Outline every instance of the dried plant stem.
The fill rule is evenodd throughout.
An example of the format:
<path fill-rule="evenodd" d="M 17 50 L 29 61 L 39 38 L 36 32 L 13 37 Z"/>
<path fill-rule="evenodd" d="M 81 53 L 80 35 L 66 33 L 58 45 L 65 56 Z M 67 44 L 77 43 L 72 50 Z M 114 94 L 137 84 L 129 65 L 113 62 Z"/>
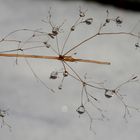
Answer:
<path fill-rule="evenodd" d="M 59 58 L 55 56 L 49 56 L 35 55 L 21 54 L 0 54 L 0 56 L 9 57 L 15 57 L 28 58 L 34 58 L 47 59 L 55 59 L 55 60 Z"/>
<path fill-rule="evenodd" d="M 94 60 L 79 59 L 74 58 L 70 56 L 62 56 L 62 58 L 59 57 L 61 56 L 50 56 L 36 55 L 22 54 L 4 54 L 0 53 L 0 56 L 7 57 L 16 57 L 27 58 L 31 58 L 46 59 L 59 60 L 63 61 L 72 62 L 85 62 L 89 63 L 104 64 L 109 65 L 110 63 L 111 62 L 107 62 Z"/>
<path fill-rule="evenodd" d="M 82 59 L 75 59 L 75 61 L 81 62 L 94 63 L 99 64 L 103 64 L 110 65 L 111 63 L 110 62 L 106 62 L 94 60 L 90 60 Z"/>
<path fill-rule="evenodd" d="M 102 35 L 129 35 L 135 37 L 139 37 L 139 36 L 130 32 L 103 32 L 101 33 L 99 32 L 94 35 L 84 40 L 75 46 L 73 47 L 68 51 L 63 54 L 66 55 L 72 51 L 73 50 L 74 50 L 83 44 L 92 39 L 95 37 Z"/>

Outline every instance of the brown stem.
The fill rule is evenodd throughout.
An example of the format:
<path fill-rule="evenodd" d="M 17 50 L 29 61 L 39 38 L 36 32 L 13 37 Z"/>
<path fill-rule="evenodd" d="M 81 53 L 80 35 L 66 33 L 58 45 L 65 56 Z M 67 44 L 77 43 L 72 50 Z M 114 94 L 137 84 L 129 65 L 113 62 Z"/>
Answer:
<path fill-rule="evenodd" d="M 83 44 L 97 36 L 102 35 L 129 35 L 135 37 L 139 37 L 139 35 L 134 34 L 130 32 L 112 32 L 114 33 L 108 32 L 103 32 L 101 33 L 99 32 L 94 35 L 84 40 L 75 46 L 73 47 L 68 51 L 63 54 L 66 55 L 69 53 Z"/>
<path fill-rule="evenodd" d="M 110 62 L 106 62 L 102 61 L 92 60 L 80 59 L 75 59 L 75 61 L 81 62 L 94 63 L 99 64 L 103 64 L 110 65 L 111 63 Z"/>
<path fill-rule="evenodd" d="M 21 54 L 0 54 L 0 56 L 9 57 L 16 57 L 29 58 L 34 58 L 47 59 L 55 59 L 56 60 L 57 59 L 58 61 L 59 57 L 55 56 L 47 56 L 35 55 Z"/>
<path fill-rule="evenodd" d="M 5 53 L 7 54 L 0 53 L 0 56 L 7 57 L 18 57 L 27 58 L 31 58 L 46 59 L 59 60 L 63 61 L 61 60 L 65 61 L 70 62 L 84 62 L 89 63 L 104 64 L 109 65 L 110 63 L 111 62 L 106 62 L 94 60 L 79 59 L 74 58 L 70 56 L 62 56 L 62 58 L 59 57 L 61 56 L 48 56 L 36 55 L 22 54 L 9 54 Z"/>

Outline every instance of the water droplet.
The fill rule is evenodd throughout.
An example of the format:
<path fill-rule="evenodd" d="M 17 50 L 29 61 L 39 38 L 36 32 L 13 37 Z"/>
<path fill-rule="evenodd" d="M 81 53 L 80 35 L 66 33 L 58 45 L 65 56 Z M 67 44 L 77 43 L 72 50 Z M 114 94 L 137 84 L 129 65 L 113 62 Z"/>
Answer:
<path fill-rule="evenodd" d="M 139 43 L 137 43 L 139 42 L 135 43 L 135 47 L 137 48 L 140 47 Z"/>
<path fill-rule="evenodd" d="M 57 27 L 53 27 L 52 32 L 53 36 L 56 36 L 58 33 L 59 32 L 59 28 Z"/>
<path fill-rule="evenodd" d="M 88 25 L 92 24 L 93 20 L 93 18 L 89 18 L 84 21 L 87 25 Z"/>
<path fill-rule="evenodd" d="M 68 76 L 68 72 L 66 71 L 64 71 L 63 74 L 64 77 L 67 77 Z"/>
<path fill-rule="evenodd" d="M 79 107 L 78 108 L 76 111 L 80 114 L 86 113 L 85 112 L 85 107 L 82 105 Z"/>
<path fill-rule="evenodd" d="M 116 21 L 117 24 L 122 24 L 122 21 L 119 16 L 118 18 L 117 16 Z"/>
<path fill-rule="evenodd" d="M 75 26 L 72 26 L 71 29 L 71 31 L 74 31 L 75 30 Z"/>
<path fill-rule="evenodd" d="M 62 85 L 61 83 L 58 87 L 59 91 L 60 90 L 62 89 Z"/>
<path fill-rule="evenodd" d="M 85 13 L 81 11 L 80 12 L 79 16 L 81 17 L 85 17 Z"/>
<path fill-rule="evenodd" d="M 50 79 L 57 79 L 58 77 L 58 72 L 54 71 L 50 74 Z"/>
<path fill-rule="evenodd" d="M 110 21 L 110 19 L 106 19 L 106 23 L 109 23 Z"/>
<path fill-rule="evenodd" d="M 111 90 L 105 90 L 105 95 L 104 93 L 105 97 L 110 98 L 112 97 L 114 92 Z"/>

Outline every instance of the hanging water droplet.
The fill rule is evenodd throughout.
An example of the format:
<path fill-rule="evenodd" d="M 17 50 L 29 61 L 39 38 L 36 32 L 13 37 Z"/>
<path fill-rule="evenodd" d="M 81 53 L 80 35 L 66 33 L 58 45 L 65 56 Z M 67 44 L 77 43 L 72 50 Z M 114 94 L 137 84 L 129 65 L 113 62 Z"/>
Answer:
<path fill-rule="evenodd" d="M 88 25 L 92 24 L 93 20 L 93 18 L 89 18 L 84 21 L 87 25 Z"/>
<path fill-rule="evenodd" d="M 131 80 L 134 80 L 138 78 L 138 76 L 134 76 Z"/>
<path fill-rule="evenodd" d="M 86 113 L 85 112 L 85 108 L 82 104 L 80 107 L 78 107 L 76 111 L 80 114 Z"/>
<path fill-rule="evenodd" d="M 1 118 L 5 117 L 3 113 L 2 115 L 0 112 L 0 117 L 3 117 Z"/>
<path fill-rule="evenodd" d="M 111 90 L 105 90 L 105 95 L 104 93 L 105 97 L 110 98 L 115 94 L 112 93 L 115 93 Z"/>
<path fill-rule="evenodd" d="M 50 74 L 50 79 L 57 79 L 58 77 L 58 72 L 54 71 Z"/>
<path fill-rule="evenodd" d="M 110 21 L 110 19 L 106 19 L 106 23 L 109 23 Z"/>
<path fill-rule="evenodd" d="M 122 21 L 119 16 L 118 18 L 117 16 L 116 21 L 117 24 L 122 24 Z"/>
<path fill-rule="evenodd" d="M 46 48 L 50 48 L 52 46 L 46 42 L 43 42 Z"/>
<path fill-rule="evenodd" d="M 81 17 L 85 17 L 85 13 L 81 11 L 80 12 L 79 16 Z"/>
<path fill-rule="evenodd" d="M 75 30 L 75 26 L 72 26 L 71 29 L 71 31 L 74 31 Z"/>
<path fill-rule="evenodd" d="M 59 91 L 60 90 L 62 89 L 62 85 L 61 83 L 58 87 Z"/>
<path fill-rule="evenodd" d="M 138 48 L 140 47 L 139 43 L 137 43 L 139 42 L 135 43 L 135 47 Z"/>
<path fill-rule="evenodd" d="M 67 77 L 68 76 L 68 72 L 66 71 L 64 71 L 63 74 L 64 77 Z"/>
<path fill-rule="evenodd" d="M 5 110 L 0 110 L 0 117 L 4 118 L 6 115 L 7 114 Z"/>

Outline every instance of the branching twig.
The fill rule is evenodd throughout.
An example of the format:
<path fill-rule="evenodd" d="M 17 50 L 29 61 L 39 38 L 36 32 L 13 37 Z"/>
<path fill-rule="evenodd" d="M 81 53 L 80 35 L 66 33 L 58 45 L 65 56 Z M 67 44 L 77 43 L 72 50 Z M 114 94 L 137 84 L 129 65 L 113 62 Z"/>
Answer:
<path fill-rule="evenodd" d="M 48 87 L 45 82 L 40 79 L 40 78 L 35 72 L 32 67 L 27 58 L 44 59 L 60 61 L 63 68 L 62 72 L 52 71 L 49 78 L 54 80 L 58 78 L 60 73 L 62 77 L 58 89 L 62 89 L 65 77 L 69 76 L 80 83 L 81 87 L 80 98 L 81 98 L 80 102 L 80 106 L 76 110 L 79 115 L 86 114 L 90 121 L 90 129 L 92 129 L 92 124 L 93 120 L 103 120 L 107 118 L 104 114 L 103 109 L 99 107 L 96 103 L 100 103 L 98 98 L 93 94 L 94 90 L 99 90 L 98 94 L 103 92 L 106 98 L 111 98 L 115 95 L 120 100 L 124 107 L 124 118 L 126 119 L 127 115 L 130 115 L 130 109 L 137 110 L 135 111 L 140 111 L 140 109 L 135 107 L 131 106 L 124 102 L 123 97 L 119 92 L 121 87 L 131 82 L 136 82 L 138 77 L 137 76 L 133 76 L 126 81 L 118 85 L 116 88 L 112 89 L 104 87 L 99 84 L 88 81 L 86 75 L 83 77 L 76 71 L 74 67 L 73 67 L 68 63 L 76 62 L 93 63 L 97 64 L 110 65 L 111 62 L 102 61 L 79 58 L 76 58 L 69 54 L 89 41 L 96 38 L 102 36 L 119 35 L 126 35 L 134 37 L 139 39 L 135 45 L 136 49 L 140 47 L 139 43 L 140 35 L 135 34 L 131 32 L 104 32 L 103 29 L 111 22 L 115 23 L 117 26 L 122 24 L 122 20 L 119 16 L 115 17 L 110 17 L 108 10 L 106 11 L 107 15 L 104 23 L 100 25 L 100 26 L 97 32 L 81 41 L 77 44 L 69 49 L 70 50 L 65 51 L 68 42 L 73 32 L 75 31 L 76 27 L 83 24 L 90 25 L 94 22 L 93 18 L 86 15 L 87 10 L 83 11 L 80 7 L 78 17 L 75 22 L 71 26 L 64 41 L 60 47 L 60 36 L 64 22 L 61 24 L 56 26 L 52 21 L 52 14 L 50 9 L 48 13 L 48 21 L 43 20 L 43 22 L 48 23 L 51 28 L 51 32 L 44 32 L 40 29 L 35 30 L 29 29 L 21 29 L 11 32 L 5 36 L 0 40 L 0 43 L 15 43 L 17 47 L 12 49 L 0 51 L 0 57 L 15 57 L 17 63 L 17 58 L 24 58 L 28 66 L 37 80 L 39 80 L 49 91 L 54 92 L 54 90 Z M 25 51 L 30 50 L 36 49 L 41 48 L 51 49 L 55 54 L 50 56 L 46 54 L 47 55 L 40 55 L 37 53 L 37 55 L 24 53 Z M 30 32 L 33 34 L 24 40 L 9 38 L 16 34 L 21 32 Z M 95 109 L 100 115 L 99 118 L 94 118 L 90 113 L 87 106 L 88 104 L 92 105 Z M 2 119 L 2 125 L 6 125 L 11 128 L 4 120 L 6 114 L 6 110 L 0 110 L 0 116 Z M 36 45 L 30 46 L 28 47 L 29 43 L 40 43 Z M 89 92 L 88 87 L 92 88 L 93 92 Z M 53 47 L 51 41 L 55 42 L 55 44 Z M 39 37 L 44 37 L 45 40 L 40 39 Z"/>

